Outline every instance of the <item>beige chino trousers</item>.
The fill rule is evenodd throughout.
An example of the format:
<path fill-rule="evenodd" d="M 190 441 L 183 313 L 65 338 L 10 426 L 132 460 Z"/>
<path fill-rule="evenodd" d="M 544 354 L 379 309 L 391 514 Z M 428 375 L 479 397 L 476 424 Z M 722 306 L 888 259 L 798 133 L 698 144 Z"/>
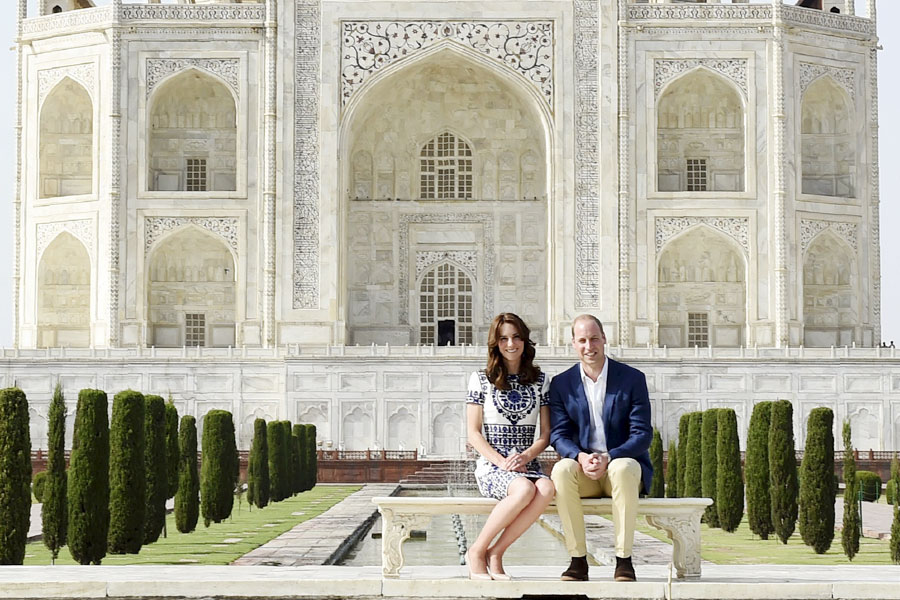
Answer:
<path fill-rule="evenodd" d="M 588 478 L 577 461 L 569 458 L 562 458 L 553 468 L 551 478 L 556 487 L 556 504 L 563 528 L 567 550 L 571 556 L 583 556 L 587 554 L 585 538 L 584 517 L 581 498 L 612 497 L 612 516 L 616 541 L 615 546 L 616 556 L 626 558 L 631 556 L 642 471 L 640 464 L 633 458 L 618 458 L 611 461 L 604 476 L 598 480 Z"/>

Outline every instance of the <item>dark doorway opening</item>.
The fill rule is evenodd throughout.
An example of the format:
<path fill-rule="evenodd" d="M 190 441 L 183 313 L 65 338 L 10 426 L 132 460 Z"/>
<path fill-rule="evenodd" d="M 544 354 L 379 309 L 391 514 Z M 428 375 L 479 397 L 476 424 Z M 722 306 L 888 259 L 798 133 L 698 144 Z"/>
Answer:
<path fill-rule="evenodd" d="M 438 346 L 444 346 L 455 345 L 455 320 L 449 319 L 447 320 L 442 320 L 438 321 Z"/>

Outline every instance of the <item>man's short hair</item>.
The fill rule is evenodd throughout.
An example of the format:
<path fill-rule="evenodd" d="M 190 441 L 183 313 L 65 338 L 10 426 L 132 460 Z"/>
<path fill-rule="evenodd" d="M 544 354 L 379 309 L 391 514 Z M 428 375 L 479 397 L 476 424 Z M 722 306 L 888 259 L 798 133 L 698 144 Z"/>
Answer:
<path fill-rule="evenodd" d="M 598 318 L 591 314 L 586 313 L 577 316 L 572 322 L 571 329 L 571 335 L 574 340 L 574 327 L 576 323 L 582 320 L 591 320 L 600 328 L 601 334 L 605 334 L 602 323 Z"/>

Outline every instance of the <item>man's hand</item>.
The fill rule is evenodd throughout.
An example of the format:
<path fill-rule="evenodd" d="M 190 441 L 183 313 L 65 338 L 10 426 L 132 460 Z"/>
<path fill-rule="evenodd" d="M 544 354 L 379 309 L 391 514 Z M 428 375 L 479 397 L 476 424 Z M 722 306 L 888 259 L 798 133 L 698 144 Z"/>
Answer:
<path fill-rule="evenodd" d="M 605 475 L 609 462 L 609 458 L 608 454 L 593 453 L 589 454 L 583 452 L 578 454 L 578 461 L 587 477 L 593 480 L 599 480 Z"/>

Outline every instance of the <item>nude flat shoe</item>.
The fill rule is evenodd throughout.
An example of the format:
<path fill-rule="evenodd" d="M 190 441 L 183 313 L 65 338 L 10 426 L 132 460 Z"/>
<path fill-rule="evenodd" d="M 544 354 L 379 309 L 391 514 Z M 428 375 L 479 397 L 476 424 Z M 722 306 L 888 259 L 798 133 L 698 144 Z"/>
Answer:
<path fill-rule="evenodd" d="M 471 580 L 484 580 L 488 581 L 492 580 L 492 576 L 489 572 L 483 573 L 476 573 L 471 570 L 471 565 L 470 561 L 468 557 L 468 553 L 466 553 L 465 558 L 468 571 L 468 578 Z"/>

